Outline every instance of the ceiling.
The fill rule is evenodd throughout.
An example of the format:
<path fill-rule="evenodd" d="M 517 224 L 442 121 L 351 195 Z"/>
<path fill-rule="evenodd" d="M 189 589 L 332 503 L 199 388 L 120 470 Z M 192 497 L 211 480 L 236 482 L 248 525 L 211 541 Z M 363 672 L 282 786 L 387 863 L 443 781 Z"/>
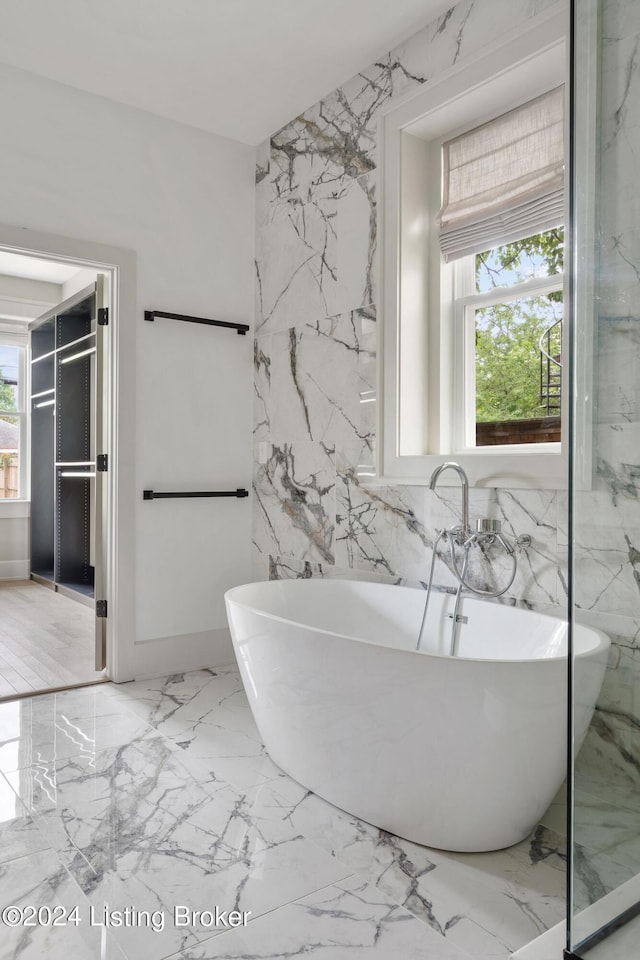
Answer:
<path fill-rule="evenodd" d="M 301 112 L 450 7 L 448 0 L 107 0 L 2 0 L 0 7 L 0 61 L 98 95 L 249 144 L 257 144 Z"/>
<path fill-rule="evenodd" d="M 4 275 L 59 284 L 63 283 L 78 273 L 80 268 L 76 265 L 12 253 L 4 250 L 0 250 L 0 275 Z"/>

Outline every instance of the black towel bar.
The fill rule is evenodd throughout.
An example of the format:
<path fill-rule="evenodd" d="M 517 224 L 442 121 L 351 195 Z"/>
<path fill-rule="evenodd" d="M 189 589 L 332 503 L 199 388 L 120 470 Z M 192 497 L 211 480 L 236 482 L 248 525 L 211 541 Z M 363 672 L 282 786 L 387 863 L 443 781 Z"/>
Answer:
<path fill-rule="evenodd" d="M 239 488 L 233 491 L 218 491 L 196 492 L 158 492 L 151 490 L 143 490 L 143 500 L 166 499 L 191 498 L 214 498 L 225 497 L 244 498 L 249 496 L 248 491 L 243 488 Z"/>
<path fill-rule="evenodd" d="M 249 325 L 222 321 L 179 314 L 170 312 L 154 310 L 145 310 L 144 315 L 145 321 L 153 322 L 156 317 L 174 319 L 181 321 L 189 322 L 235 329 L 239 335 L 244 335 L 250 330 Z"/>

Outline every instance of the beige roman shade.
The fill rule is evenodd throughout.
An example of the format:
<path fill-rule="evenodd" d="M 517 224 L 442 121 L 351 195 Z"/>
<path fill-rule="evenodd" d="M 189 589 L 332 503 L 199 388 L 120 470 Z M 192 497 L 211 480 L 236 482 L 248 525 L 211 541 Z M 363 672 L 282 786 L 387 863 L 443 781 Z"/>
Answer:
<path fill-rule="evenodd" d="M 444 143 L 442 150 L 443 172 L 443 202 L 438 217 L 441 250 L 446 260 L 455 259 L 550 229 L 564 221 L 564 87 L 560 86 L 486 123 Z"/>

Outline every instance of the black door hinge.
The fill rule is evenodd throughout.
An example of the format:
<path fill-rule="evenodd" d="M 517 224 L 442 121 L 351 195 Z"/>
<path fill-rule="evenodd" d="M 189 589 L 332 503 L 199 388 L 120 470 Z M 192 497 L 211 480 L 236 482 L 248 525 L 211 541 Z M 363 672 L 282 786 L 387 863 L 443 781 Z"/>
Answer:
<path fill-rule="evenodd" d="M 97 461 L 96 463 L 98 472 L 108 472 L 108 454 L 101 454 L 97 456 Z"/>
<path fill-rule="evenodd" d="M 109 319 L 109 310 L 106 306 L 98 309 L 97 319 L 98 325 L 104 326 L 108 325 Z"/>
<path fill-rule="evenodd" d="M 107 618 L 107 600 L 97 600 L 96 603 L 96 618 Z"/>

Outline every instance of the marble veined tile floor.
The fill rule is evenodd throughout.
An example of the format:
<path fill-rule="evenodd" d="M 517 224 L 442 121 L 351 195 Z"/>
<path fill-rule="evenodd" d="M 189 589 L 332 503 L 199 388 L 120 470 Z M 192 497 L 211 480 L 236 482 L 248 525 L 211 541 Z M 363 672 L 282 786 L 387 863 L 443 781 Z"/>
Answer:
<path fill-rule="evenodd" d="M 268 759 L 255 728 L 236 668 L 232 667 L 116 686 L 108 684 L 0 704 L 0 960 L 99 960 L 221 960 L 225 958 L 264 960 L 310 956 L 324 960 L 501 960 L 564 917 L 564 855 L 558 836 L 541 826 L 522 844 L 498 853 L 465 855 L 427 849 L 384 833 L 315 797 L 285 775 Z"/>

